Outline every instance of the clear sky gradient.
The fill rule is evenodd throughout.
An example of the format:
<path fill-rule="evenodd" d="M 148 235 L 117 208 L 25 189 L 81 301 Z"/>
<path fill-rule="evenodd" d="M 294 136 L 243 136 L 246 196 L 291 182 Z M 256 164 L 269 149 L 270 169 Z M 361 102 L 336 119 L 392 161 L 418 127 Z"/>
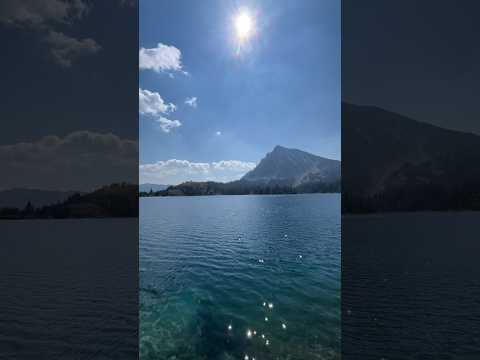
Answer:
<path fill-rule="evenodd" d="M 286 1 L 160 1 L 146 0 L 140 2 L 140 115 L 140 182 L 177 183 L 188 180 L 213 180 L 226 181 L 240 177 L 276 145 L 301 149 L 324 157 L 340 159 L 340 0 Z M 254 24 L 253 33 L 240 47 L 235 31 L 235 16 L 242 11 L 248 12 Z"/>

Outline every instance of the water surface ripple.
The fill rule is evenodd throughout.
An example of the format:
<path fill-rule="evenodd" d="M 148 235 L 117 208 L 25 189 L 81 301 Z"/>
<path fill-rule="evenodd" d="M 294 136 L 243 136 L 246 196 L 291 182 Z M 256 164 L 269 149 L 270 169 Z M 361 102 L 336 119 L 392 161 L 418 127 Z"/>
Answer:
<path fill-rule="evenodd" d="M 347 360 L 393 359 L 404 360 L 469 360 L 480 359 L 480 272 L 478 231 L 480 223 L 480 212 L 418 212 L 344 216 L 342 220 L 342 359 Z"/>
<path fill-rule="evenodd" d="M 247 359 L 339 359 L 340 333 L 340 199 L 338 195 L 315 194 L 311 195 L 180 197 L 176 198 L 141 198 L 140 204 L 140 359 Z"/>
<path fill-rule="evenodd" d="M 138 355 L 138 301 L 137 290 L 138 248 L 136 239 L 138 235 L 138 219 L 66 219 L 62 220 L 17 220 L 0 222 L 0 310 L 0 359 L 136 359 Z"/>

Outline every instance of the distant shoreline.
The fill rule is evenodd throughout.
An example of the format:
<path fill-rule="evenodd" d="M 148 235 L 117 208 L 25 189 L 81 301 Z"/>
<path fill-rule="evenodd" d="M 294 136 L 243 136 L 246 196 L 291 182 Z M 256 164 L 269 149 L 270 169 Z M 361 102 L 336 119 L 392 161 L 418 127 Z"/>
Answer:
<path fill-rule="evenodd" d="M 75 193 L 62 202 L 36 207 L 29 200 L 24 208 L 12 207 L 4 207 L 0 208 L 0 220 L 6 220 L 39 219 L 50 219 L 95 218 L 99 219 L 114 218 L 134 218 L 138 217 L 138 188 L 137 184 L 119 183 L 104 186 L 90 193 L 83 194 Z"/>
<path fill-rule="evenodd" d="M 415 210 L 383 210 L 364 212 L 342 212 L 342 217 L 353 217 L 351 218 L 360 217 L 380 217 L 386 215 L 394 215 L 417 214 L 426 214 L 430 213 L 433 214 L 448 213 L 452 214 L 471 213 L 480 214 L 480 210 L 470 209 L 417 209 Z"/>
<path fill-rule="evenodd" d="M 184 194 L 180 195 L 168 195 L 170 194 L 155 195 L 143 194 L 139 193 L 139 198 L 160 197 L 200 197 L 223 196 L 267 196 L 290 195 L 303 195 L 326 194 L 336 194 L 341 195 L 341 192 L 314 192 L 308 193 L 282 193 L 260 194 L 256 193 L 242 194 L 196 194 L 188 195 Z"/>
<path fill-rule="evenodd" d="M 23 217 L 14 217 L 10 218 L 6 217 L 0 217 L 0 222 L 10 221 L 15 222 L 19 222 L 25 220 L 30 220 L 28 221 L 36 220 L 40 221 L 57 220 L 91 220 L 111 220 L 115 219 L 116 220 L 137 219 L 140 217 L 136 216 L 130 216 L 120 217 L 110 216 L 106 216 L 104 217 L 69 217 L 57 218 L 53 217 L 49 218 L 37 217 L 29 217 L 31 218 Z"/>

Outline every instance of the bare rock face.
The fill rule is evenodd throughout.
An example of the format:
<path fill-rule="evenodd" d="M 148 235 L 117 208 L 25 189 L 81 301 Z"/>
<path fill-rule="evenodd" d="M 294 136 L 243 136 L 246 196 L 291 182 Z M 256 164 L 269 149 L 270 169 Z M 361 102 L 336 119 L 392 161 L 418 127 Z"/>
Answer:
<path fill-rule="evenodd" d="M 295 187 L 312 183 L 320 182 L 326 184 L 337 182 L 340 180 L 340 161 L 325 158 L 318 156 L 296 149 L 290 149 L 280 146 L 276 146 L 273 151 L 267 154 L 256 167 L 242 178 L 242 181 L 249 181 L 259 183 L 280 183 Z"/>

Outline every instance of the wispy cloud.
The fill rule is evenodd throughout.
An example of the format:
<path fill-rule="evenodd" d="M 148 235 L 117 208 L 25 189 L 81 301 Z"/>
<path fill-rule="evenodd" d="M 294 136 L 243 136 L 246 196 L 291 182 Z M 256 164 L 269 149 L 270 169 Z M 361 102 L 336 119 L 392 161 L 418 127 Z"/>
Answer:
<path fill-rule="evenodd" d="M 161 116 L 157 119 L 156 120 L 160 125 L 161 128 L 164 132 L 169 133 L 171 129 L 173 129 L 181 126 L 183 124 L 178 120 L 171 120 Z"/>
<path fill-rule="evenodd" d="M 192 98 L 188 98 L 185 100 L 185 104 L 194 108 L 196 108 L 198 104 L 197 101 L 197 97 L 190 97 Z"/>
<path fill-rule="evenodd" d="M 172 129 L 180 127 L 183 124 L 178 120 L 172 120 L 165 117 L 164 115 L 168 115 L 176 110 L 176 105 L 169 103 L 165 102 L 159 93 L 139 88 L 139 114 L 146 115 L 151 117 L 160 124 L 160 128 L 166 133 L 169 133 Z"/>
<path fill-rule="evenodd" d="M 49 46 L 49 51 L 54 62 L 64 67 L 70 67 L 76 59 L 82 56 L 96 54 L 102 47 L 92 38 L 79 39 L 54 29 L 59 25 L 64 27 L 84 17 L 90 11 L 90 7 L 84 0 L 72 0 L 68 1 L 54 0 L 4 0 L 0 2 L 0 22 L 7 26 L 33 31 L 39 33 L 43 42 Z"/>
<path fill-rule="evenodd" d="M 56 0 L 2 0 L 0 3 L 0 22 L 10 25 L 20 27 L 34 27 L 39 28 L 50 27 L 52 23 L 61 23 L 65 24 L 70 23 L 74 20 L 81 18 L 88 12 L 89 8 L 85 2 L 81 0 L 68 1 Z"/>
<path fill-rule="evenodd" d="M 72 66 L 73 61 L 77 59 L 78 57 L 97 53 L 101 48 L 96 42 L 96 41 L 90 38 L 79 40 L 60 32 L 50 31 L 45 40 L 50 46 L 50 52 L 55 62 L 64 67 L 68 67 Z"/>
<path fill-rule="evenodd" d="M 148 183 L 169 184 L 173 185 L 188 181 L 216 181 L 225 182 L 239 179 L 246 173 L 251 170 L 257 165 L 253 162 L 248 162 L 236 160 L 224 160 L 216 162 L 191 162 L 187 160 L 170 159 L 165 161 L 159 161 L 154 163 L 142 164 L 139 169 L 140 183 Z"/>
<path fill-rule="evenodd" d="M 158 72 L 169 72 L 171 76 L 173 72 L 179 71 L 185 73 L 183 70 L 183 66 L 181 60 L 181 52 L 178 48 L 160 43 L 159 42 L 156 48 L 141 48 L 139 52 L 139 66 L 141 70 L 152 70 Z"/>

